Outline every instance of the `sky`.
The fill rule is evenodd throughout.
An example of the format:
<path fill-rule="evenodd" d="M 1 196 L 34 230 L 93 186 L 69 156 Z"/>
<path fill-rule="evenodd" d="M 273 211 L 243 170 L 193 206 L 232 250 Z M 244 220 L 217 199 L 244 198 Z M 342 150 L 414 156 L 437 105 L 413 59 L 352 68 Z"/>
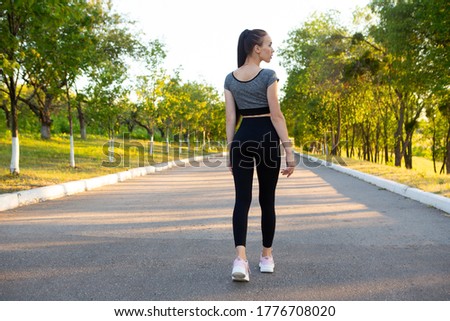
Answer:
<path fill-rule="evenodd" d="M 284 84 L 287 75 L 277 55 L 277 47 L 281 47 L 284 41 L 288 39 L 288 33 L 302 25 L 315 12 L 325 12 L 331 10 L 340 11 L 343 23 L 348 25 L 352 20 L 352 14 L 357 7 L 365 7 L 370 0 L 241 0 L 164 0 L 160 1 L 144 0 L 112 0 L 113 10 L 136 22 L 134 28 L 145 33 L 144 40 L 158 39 L 164 43 L 168 55 L 163 66 L 170 72 L 181 66 L 181 78 L 185 81 L 195 81 L 212 85 L 221 93 L 223 89 L 223 83 L 226 75 L 237 68 L 237 43 L 240 33 L 246 29 L 265 29 L 271 37 L 275 53 L 270 64 L 262 63 L 260 67 L 274 69 L 280 79 L 280 87 Z"/>

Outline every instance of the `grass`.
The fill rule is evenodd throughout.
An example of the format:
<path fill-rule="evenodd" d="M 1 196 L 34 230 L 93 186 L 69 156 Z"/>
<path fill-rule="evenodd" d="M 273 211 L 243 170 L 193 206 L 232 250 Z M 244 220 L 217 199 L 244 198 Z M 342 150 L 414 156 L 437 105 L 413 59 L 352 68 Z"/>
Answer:
<path fill-rule="evenodd" d="M 149 157 L 148 141 L 131 139 L 132 144 L 138 145 L 139 149 L 135 147 L 128 148 L 125 153 L 123 140 L 117 139 L 114 151 L 119 157 L 115 159 L 121 162 L 115 167 L 107 167 L 108 163 L 107 151 L 108 147 L 108 139 L 103 137 L 91 137 L 84 141 L 75 139 L 75 168 L 69 167 L 69 136 L 59 136 L 47 141 L 34 136 L 23 135 L 19 137 L 20 143 L 20 175 L 11 175 L 9 168 L 11 156 L 11 147 L 10 138 L 2 136 L 0 140 L 0 193 L 7 193 L 71 181 L 95 177 L 123 171 L 134 167 L 154 165 L 156 163 L 177 159 L 181 159 L 190 157 L 186 147 L 182 147 L 182 154 L 178 155 L 178 145 L 171 149 L 169 157 L 165 151 L 165 144 L 155 142 L 153 158 Z"/>
<path fill-rule="evenodd" d="M 340 157 L 344 162 L 346 167 L 362 172 L 377 176 L 416 188 L 450 198 L 450 175 L 440 174 L 434 173 L 433 162 L 425 158 L 419 157 L 413 157 L 413 169 L 409 170 L 403 167 L 397 167 L 389 165 L 380 164 L 359 160 Z M 443 163 L 436 164 L 438 172 L 442 164 Z M 325 158 L 320 156 L 313 155 L 314 157 Z M 337 160 L 333 159 L 333 163 L 337 163 Z"/>

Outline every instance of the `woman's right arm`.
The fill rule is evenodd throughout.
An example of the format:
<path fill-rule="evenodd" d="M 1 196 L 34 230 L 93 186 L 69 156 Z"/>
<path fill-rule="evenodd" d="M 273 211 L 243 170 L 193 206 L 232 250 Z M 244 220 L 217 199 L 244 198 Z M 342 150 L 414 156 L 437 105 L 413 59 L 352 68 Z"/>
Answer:
<path fill-rule="evenodd" d="M 236 115 L 236 108 L 234 98 L 232 94 L 229 90 L 225 90 L 225 94 L 226 116 L 226 130 L 227 142 L 228 152 L 230 152 L 231 143 L 233 140 L 235 133 L 237 116 Z M 228 167 L 231 167 L 231 165 L 228 161 Z"/>

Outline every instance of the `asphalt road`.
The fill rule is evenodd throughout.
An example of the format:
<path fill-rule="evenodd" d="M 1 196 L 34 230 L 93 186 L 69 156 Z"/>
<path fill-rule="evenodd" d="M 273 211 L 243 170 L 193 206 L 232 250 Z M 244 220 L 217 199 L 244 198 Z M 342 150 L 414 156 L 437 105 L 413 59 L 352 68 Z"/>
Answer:
<path fill-rule="evenodd" d="M 274 246 L 275 274 L 260 274 L 257 267 L 261 245 L 256 177 L 254 185 L 254 200 L 249 220 L 248 253 L 252 272 L 249 283 L 231 282 L 231 267 L 234 256 L 231 223 L 234 193 L 231 175 L 224 166 L 214 168 L 203 165 L 199 167 L 175 168 L 80 194 L 0 213 L 0 300 L 125 300 L 129 301 L 152 300 L 278 300 L 450 300 L 450 217 L 437 210 L 324 167 L 314 168 L 302 164 L 291 178 L 280 177 L 277 195 L 277 228 Z"/>

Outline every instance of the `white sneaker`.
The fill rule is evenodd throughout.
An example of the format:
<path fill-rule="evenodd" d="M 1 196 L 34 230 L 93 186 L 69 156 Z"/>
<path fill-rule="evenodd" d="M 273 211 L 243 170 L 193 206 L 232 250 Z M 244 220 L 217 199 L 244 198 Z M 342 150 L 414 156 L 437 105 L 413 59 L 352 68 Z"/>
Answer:
<path fill-rule="evenodd" d="M 239 258 L 236 258 L 233 263 L 232 278 L 233 281 L 244 282 L 249 282 L 249 275 L 250 273 L 248 261 L 243 260 Z"/>
<path fill-rule="evenodd" d="M 265 273 L 273 273 L 274 271 L 275 264 L 272 256 L 267 256 L 263 257 L 261 254 L 259 266 L 260 268 L 260 272 Z"/>

